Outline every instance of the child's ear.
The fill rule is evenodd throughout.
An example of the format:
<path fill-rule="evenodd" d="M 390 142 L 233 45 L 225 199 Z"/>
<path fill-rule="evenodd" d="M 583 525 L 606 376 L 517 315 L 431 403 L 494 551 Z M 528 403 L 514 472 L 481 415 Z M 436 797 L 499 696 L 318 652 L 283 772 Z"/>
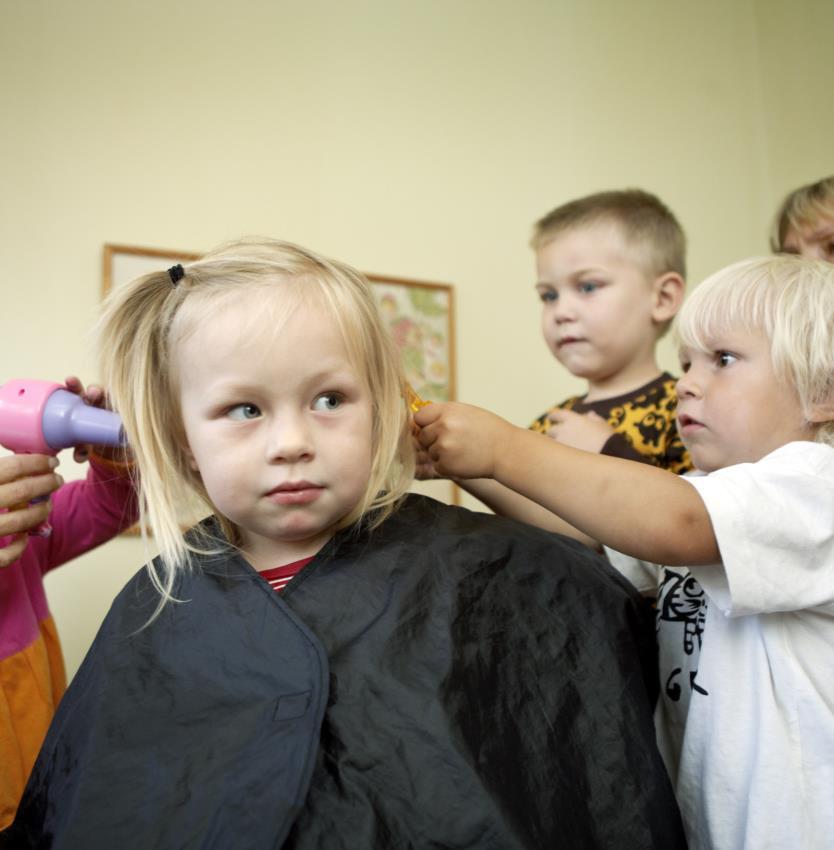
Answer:
<path fill-rule="evenodd" d="M 675 272 L 668 272 L 656 278 L 653 283 L 654 304 L 652 312 L 652 318 L 656 323 L 660 324 L 670 321 L 677 313 L 683 302 L 685 291 L 685 283 L 681 275 Z"/>

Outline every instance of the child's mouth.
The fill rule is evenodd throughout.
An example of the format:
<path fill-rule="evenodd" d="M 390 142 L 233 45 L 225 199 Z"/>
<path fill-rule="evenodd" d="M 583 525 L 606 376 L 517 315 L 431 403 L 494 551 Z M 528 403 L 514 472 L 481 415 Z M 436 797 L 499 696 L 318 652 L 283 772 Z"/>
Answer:
<path fill-rule="evenodd" d="M 280 485 L 269 492 L 266 496 L 273 502 L 283 505 L 289 505 L 306 504 L 316 500 L 325 489 L 321 486 L 305 481 L 289 482 Z"/>
<path fill-rule="evenodd" d="M 704 427 L 703 423 L 686 414 L 682 414 L 678 416 L 678 427 L 681 434 L 689 432 L 690 433 L 700 429 Z"/>

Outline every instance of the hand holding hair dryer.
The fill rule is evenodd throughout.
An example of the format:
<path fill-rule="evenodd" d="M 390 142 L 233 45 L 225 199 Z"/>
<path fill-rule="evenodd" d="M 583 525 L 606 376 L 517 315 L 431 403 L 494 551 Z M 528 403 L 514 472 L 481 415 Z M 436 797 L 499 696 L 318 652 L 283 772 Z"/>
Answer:
<path fill-rule="evenodd" d="M 126 443 L 120 417 L 114 412 L 90 406 L 77 395 L 58 383 L 40 380 L 14 379 L 0 386 L 0 444 L 16 453 L 35 453 L 55 455 L 62 449 L 87 443 L 97 445 L 119 446 Z"/>

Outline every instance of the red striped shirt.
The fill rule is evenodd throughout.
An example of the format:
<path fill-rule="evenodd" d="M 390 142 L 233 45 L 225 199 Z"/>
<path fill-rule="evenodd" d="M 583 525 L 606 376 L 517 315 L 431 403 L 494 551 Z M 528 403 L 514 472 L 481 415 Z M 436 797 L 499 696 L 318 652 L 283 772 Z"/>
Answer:
<path fill-rule="evenodd" d="M 285 565 L 266 570 L 260 571 L 260 575 L 266 580 L 275 591 L 280 593 L 298 572 L 316 556 L 311 556 Z"/>

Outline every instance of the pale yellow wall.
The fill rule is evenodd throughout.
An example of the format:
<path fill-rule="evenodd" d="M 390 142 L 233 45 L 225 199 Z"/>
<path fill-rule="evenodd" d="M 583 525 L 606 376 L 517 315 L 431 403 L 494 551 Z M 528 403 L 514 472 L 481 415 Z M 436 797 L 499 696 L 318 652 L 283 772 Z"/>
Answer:
<path fill-rule="evenodd" d="M 786 194 L 795 188 L 834 174 L 834 111 L 830 105 L 834 79 L 834 4 L 829 0 L 804 0 L 800 4 L 768 0 L 755 0 L 764 111 L 764 123 L 772 207 L 776 208 Z"/>
<path fill-rule="evenodd" d="M 70 3 L 0 0 L 0 188 L 0 284 L 3 292 L 0 381 L 17 375 L 60 379 L 70 371 L 92 380 L 96 373 L 88 332 L 99 303 L 101 247 L 105 241 L 197 250 L 245 233 L 268 233 L 309 245 L 372 272 L 454 283 L 458 300 L 459 396 L 522 423 L 580 385 L 557 368 L 540 340 L 528 237 L 531 221 L 558 203 L 593 190 L 637 185 L 658 192 L 675 210 L 688 231 L 693 280 L 740 256 L 763 251 L 772 206 L 790 182 L 830 171 L 831 20 L 825 3 L 807 2 L 816 18 L 800 28 L 793 22 L 806 4 L 707 1 L 696 4 L 607 0 L 450 0 L 337 2 L 150 0 L 140 3 L 82 0 Z M 48 591 L 64 640 L 69 669 L 74 671 L 111 597 L 143 559 L 138 541 L 119 539 L 48 578 Z M 785 110 L 813 136 L 823 111 L 826 134 L 797 148 L 780 118 Z M 774 89 L 775 68 L 799 57 L 803 65 Z M 792 98 L 791 80 L 808 75 L 816 93 Z M 815 154 L 812 164 L 790 165 L 794 150 Z M 785 24 L 795 37 L 784 47 L 778 29 Z M 813 38 L 813 54 L 804 57 L 802 37 Z M 674 355 L 666 344 L 663 363 L 674 367 Z"/>

